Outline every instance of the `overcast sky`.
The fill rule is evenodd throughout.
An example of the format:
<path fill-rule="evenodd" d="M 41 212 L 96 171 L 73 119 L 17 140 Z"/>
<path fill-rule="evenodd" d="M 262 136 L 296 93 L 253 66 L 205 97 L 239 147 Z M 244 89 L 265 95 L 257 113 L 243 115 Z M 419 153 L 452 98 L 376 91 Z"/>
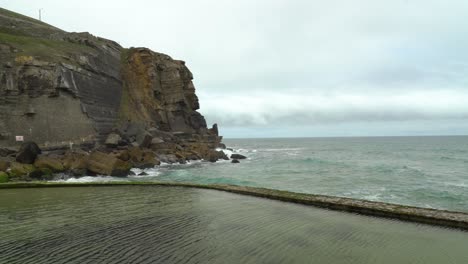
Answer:
<path fill-rule="evenodd" d="M 186 61 L 194 76 L 202 113 L 210 124 L 217 122 L 223 135 L 230 137 L 350 136 L 421 135 L 468 135 L 468 0 L 231 0 L 155 0 L 110 1 L 66 0 L 0 0 L 0 6 L 33 17 L 38 17 L 38 9 L 43 7 L 43 21 L 68 31 L 87 31 L 95 35 L 115 40 L 125 47 L 144 46 Z"/>

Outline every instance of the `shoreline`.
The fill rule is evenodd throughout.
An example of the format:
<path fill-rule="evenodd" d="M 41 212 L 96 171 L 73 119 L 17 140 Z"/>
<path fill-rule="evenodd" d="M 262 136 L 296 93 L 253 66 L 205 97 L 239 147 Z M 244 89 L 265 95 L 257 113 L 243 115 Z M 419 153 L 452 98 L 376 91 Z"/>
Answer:
<path fill-rule="evenodd" d="M 189 183 L 167 182 L 125 182 L 101 182 L 79 183 L 51 182 L 13 182 L 0 184 L 0 189 L 41 188 L 74 187 L 105 187 L 128 186 L 150 186 L 177 187 L 207 189 L 227 192 L 292 203 L 300 204 L 333 210 L 360 214 L 370 216 L 397 219 L 403 221 L 457 229 L 468 231 L 468 213 L 425 208 L 371 201 L 349 198 L 320 195 L 308 194 L 262 188 L 232 185 L 219 185 L 213 184 L 209 185 Z"/>

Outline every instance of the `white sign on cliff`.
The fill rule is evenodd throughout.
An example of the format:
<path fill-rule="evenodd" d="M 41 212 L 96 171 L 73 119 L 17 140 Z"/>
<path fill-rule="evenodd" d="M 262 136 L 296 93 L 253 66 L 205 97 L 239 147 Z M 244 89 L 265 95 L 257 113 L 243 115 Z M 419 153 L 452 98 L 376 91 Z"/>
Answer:
<path fill-rule="evenodd" d="M 16 137 L 16 142 L 23 142 L 24 141 L 24 137 L 22 136 L 16 136 L 15 139 Z"/>

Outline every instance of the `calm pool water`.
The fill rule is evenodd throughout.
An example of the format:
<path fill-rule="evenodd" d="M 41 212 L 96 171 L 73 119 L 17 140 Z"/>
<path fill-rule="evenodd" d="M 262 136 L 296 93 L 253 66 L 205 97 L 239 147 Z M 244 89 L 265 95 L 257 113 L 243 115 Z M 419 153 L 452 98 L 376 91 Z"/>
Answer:
<path fill-rule="evenodd" d="M 468 263 L 468 232 L 440 228 L 332 211 L 294 204 L 210 190 L 170 187 L 142 186 L 90 187 L 0 190 L 0 263 L 209 263 Z"/>

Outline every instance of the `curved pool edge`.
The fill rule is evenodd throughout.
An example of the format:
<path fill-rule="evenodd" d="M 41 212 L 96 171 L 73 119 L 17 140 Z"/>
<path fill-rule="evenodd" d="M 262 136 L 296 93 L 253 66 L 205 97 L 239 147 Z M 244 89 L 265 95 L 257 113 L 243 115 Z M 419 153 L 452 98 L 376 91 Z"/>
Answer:
<path fill-rule="evenodd" d="M 4 183 L 0 184 L 0 189 L 31 188 L 75 187 L 91 187 L 122 186 L 155 186 L 178 187 L 209 189 L 276 200 L 293 203 L 307 205 L 334 210 L 361 214 L 364 215 L 396 219 L 409 222 L 413 222 L 457 229 L 468 231 L 468 213 L 442 210 L 425 208 L 402 205 L 348 198 L 320 195 L 300 193 L 262 188 L 232 185 L 211 185 L 175 182 L 100 182 L 78 183 L 52 182 L 27 182 L 23 183 Z"/>

